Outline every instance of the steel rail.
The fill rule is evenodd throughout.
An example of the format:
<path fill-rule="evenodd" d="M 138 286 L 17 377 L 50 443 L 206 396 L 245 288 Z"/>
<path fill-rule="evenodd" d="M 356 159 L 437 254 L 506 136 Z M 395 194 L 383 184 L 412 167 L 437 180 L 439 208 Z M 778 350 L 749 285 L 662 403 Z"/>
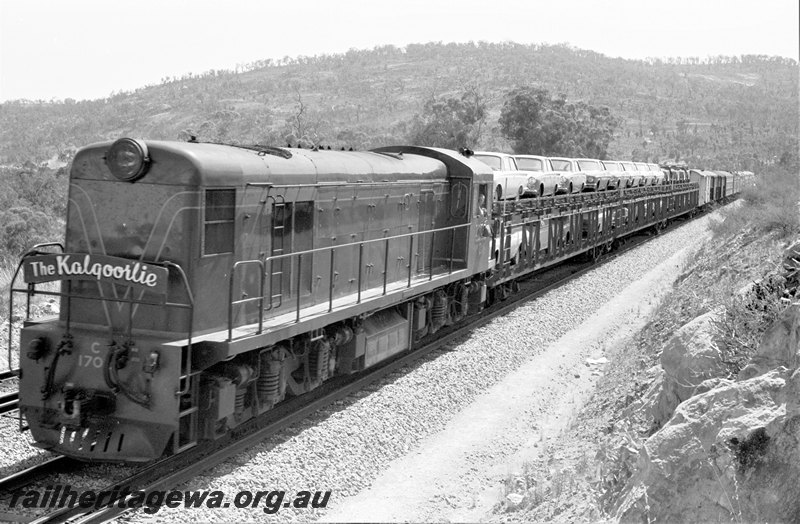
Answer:
<path fill-rule="evenodd" d="M 14 391 L 0 395 L 0 414 L 8 413 L 9 412 L 18 409 L 18 391 Z"/>
<path fill-rule="evenodd" d="M 36 464 L 25 469 L 14 473 L 0 479 L 0 493 L 11 493 L 39 479 L 55 472 L 62 471 L 70 466 L 74 466 L 79 463 L 65 456 L 55 456 L 41 463 Z"/>

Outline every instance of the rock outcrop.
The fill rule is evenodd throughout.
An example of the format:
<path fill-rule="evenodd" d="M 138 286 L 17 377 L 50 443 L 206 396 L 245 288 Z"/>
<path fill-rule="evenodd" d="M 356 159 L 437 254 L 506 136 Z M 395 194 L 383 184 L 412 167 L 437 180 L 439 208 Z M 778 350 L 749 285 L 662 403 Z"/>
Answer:
<path fill-rule="evenodd" d="M 670 422 L 647 440 L 639 455 L 636 474 L 629 482 L 618 508 L 618 516 L 622 522 L 642 522 L 648 519 L 659 522 L 766 521 L 796 522 L 800 521 L 800 454 L 800 410 L 797 404 L 800 393 L 800 372 L 782 368 L 748 380 L 720 386 L 680 404 Z"/>
<path fill-rule="evenodd" d="M 673 401 L 687 395 L 666 424 L 646 440 L 638 455 L 635 473 L 627 482 L 615 506 L 615 512 L 622 522 L 728 522 L 800 522 L 800 374 L 800 304 L 786 309 L 779 320 L 770 327 L 751 362 L 734 382 L 717 377 L 689 384 L 688 380 L 712 372 L 713 366 L 699 373 L 676 373 L 682 366 L 673 366 L 665 375 L 674 379 L 674 386 L 665 380 L 664 389 L 674 396 L 662 399 Z M 705 329 L 701 337 L 707 349 L 694 352 L 701 357 L 662 357 L 662 363 L 681 363 L 687 358 L 701 364 L 706 362 L 702 355 L 713 354 L 715 346 L 709 332 Z M 688 324 L 687 331 L 679 340 L 696 340 L 688 331 Z M 707 320 L 696 324 L 701 327 Z"/>
<path fill-rule="evenodd" d="M 771 325 L 764 335 L 756 353 L 751 359 L 749 364 L 739 372 L 739 378 L 745 380 L 762 374 L 772 369 L 782 366 L 790 369 L 794 369 L 800 366 L 800 304 L 794 304 L 787 309 L 780 319 Z"/>
<path fill-rule="evenodd" d="M 724 373 L 725 369 L 720 350 L 716 342 L 716 331 L 715 324 L 722 314 L 721 309 L 715 309 L 693 320 L 680 328 L 664 347 L 661 356 L 661 367 L 663 371 L 646 396 L 653 399 L 648 406 L 655 427 L 660 427 L 673 416 L 675 408 L 682 402 L 690 398 L 697 387 L 708 379 L 715 378 Z"/>

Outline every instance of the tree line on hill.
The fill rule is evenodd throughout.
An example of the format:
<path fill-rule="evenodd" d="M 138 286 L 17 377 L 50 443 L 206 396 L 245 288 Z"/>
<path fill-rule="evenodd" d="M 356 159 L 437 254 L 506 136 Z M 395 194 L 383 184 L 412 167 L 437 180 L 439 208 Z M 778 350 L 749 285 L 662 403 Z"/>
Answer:
<path fill-rule="evenodd" d="M 400 48 L 384 46 L 369 50 L 352 50 L 341 54 L 266 60 L 238 66 L 236 71 L 215 71 L 163 79 L 163 83 L 91 101 L 37 102 L 17 101 L 2 104 L 0 114 L 0 164 L 39 163 L 88 143 L 128 135 L 157 139 L 174 139 L 192 134 L 205 141 L 284 144 L 293 139 L 364 148 L 404 142 L 416 128 L 415 116 L 425 111 L 426 105 L 471 92 L 480 94 L 488 116 L 481 130 L 481 148 L 513 149 L 497 121 L 508 91 L 528 86 L 543 89 L 570 103 L 609 108 L 618 122 L 607 151 L 611 157 L 644 160 L 680 159 L 728 168 L 754 169 L 796 149 L 798 130 L 798 92 L 797 63 L 789 58 L 757 56 L 638 60 L 611 59 L 600 54 L 563 45 L 525 45 L 506 43 L 473 42 L 461 44 L 415 44 Z"/>
<path fill-rule="evenodd" d="M 758 56 L 636 60 L 615 59 L 564 45 L 524 45 L 509 43 L 472 42 L 464 44 L 418 43 L 401 48 L 385 46 L 339 54 L 269 60 L 238 65 L 234 71 L 218 70 L 163 79 L 161 83 L 97 100 L 31 101 L 19 100 L 0 104 L 0 216 L 0 258 L 18 256 L 24 245 L 59 234 L 63 221 L 67 166 L 79 146 L 126 136 L 183 141 L 194 135 L 201 141 L 274 145 L 319 144 L 360 149 L 403 143 L 568 156 L 606 157 L 644 161 L 683 160 L 700 167 L 759 171 L 772 164 L 796 170 L 799 124 L 797 62 L 787 58 Z"/>
<path fill-rule="evenodd" d="M 619 123 L 607 107 L 596 107 L 582 101 L 568 102 L 564 94 L 553 97 L 546 89 L 531 86 L 523 86 L 506 93 L 498 122 L 502 137 L 510 142 L 514 152 L 520 154 L 537 154 L 551 156 L 588 157 L 602 159 L 607 158 L 607 151 Z M 479 148 L 482 143 L 482 135 L 487 125 L 488 109 L 486 100 L 472 87 L 459 96 L 427 100 L 421 113 L 415 116 L 408 137 L 410 144 L 457 149 L 462 147 Z"/>

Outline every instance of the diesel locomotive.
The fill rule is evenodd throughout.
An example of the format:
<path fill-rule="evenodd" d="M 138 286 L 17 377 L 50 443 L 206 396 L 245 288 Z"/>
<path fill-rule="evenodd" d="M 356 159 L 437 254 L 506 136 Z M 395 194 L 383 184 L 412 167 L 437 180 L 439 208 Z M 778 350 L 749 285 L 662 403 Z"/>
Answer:
<path fill-rule="evenodd" d="M 20 334 L 20 417 L 38 446 L 81 460 L 145 462 L 216 439 L 291 396 L 303 395 L 333 376 L 357 372 L 410 350 L 422 339 L 514 291 L 516 278 L 581 253 L 598 253 L 623 236 L 693 211 L 698 205 L 698 184 L 687 181 L 615 191 L 496 201 L 492 169 L 467 153 L 411 146 L 386 147 L 363 152 L 124 139 L 88 146 L 77 153 L 71 169 L 65 243 L 38 246 L 22 257 L 18 270 L 26 286 L 12 288 L 12 297 L 59 296 L 60 308 L 57 317 L 27 320 Z"/>

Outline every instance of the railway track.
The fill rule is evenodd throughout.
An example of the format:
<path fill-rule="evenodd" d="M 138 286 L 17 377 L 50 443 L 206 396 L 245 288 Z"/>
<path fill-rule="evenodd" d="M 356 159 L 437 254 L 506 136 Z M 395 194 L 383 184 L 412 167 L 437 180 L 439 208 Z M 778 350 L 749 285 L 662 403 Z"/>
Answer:
<path fill-rule="evenodd" d="M 19 370 L 5 370 L 7 371 L 0 372 L 0 382 L 1 382 L 17 377 L 19 373 Z"/>
<path fill-rule="evenodd" d="M 284 429 L 306 419 L 315 412 L 364 389 L 371 384 L 414 363 L 429 354 L 457 340 L 473 330 L 503 316 L 523 304 L 563 285 L 603 263 L 609 261 L 646 242 L 650 235 L 643 232 L 630 237 L 612 253 L 604 254 L 598 259 L 579 262 L 575 260 L 530 275 L 522 281 L 518 292 L 455 325 L 443 328 L 437 332 L 435 338 L 409 353 L 400 356 L 378 368 L 369 370 L 355 376 L 341 377 L 325 383 L 318 389 L 302 397 L 288 400 L 265 416 L 237 428 L 233 434 L 213 443 L 202 445 L 176 456 L 166 458 L 141 468 L 129 477 L 115 482 L 103 489 L 109 491 L 125 486 L 132 492 L 174 489 L 190 481 L 203 472 L 244 451 Z M 107 522 L 130 510 L 122 499 L 109 507 L 93 508 L 62 508 L 37 518 L 21 517 L 20 521 L 40 523 L 96 523 Z M 19 472 L 17 480 L 0 479 L 0 490 L 5 490 L 5 486 L 24 486 L 48 473 L 46 469 L 62 467 L 62 462 L 48 462 L 31 471 Z M 685 220 L 677 219 L 670 223 L 666 230 L 672 229 Z"/>
<path fill-rule="evenodd" d="M 78 462 L 63 456 L 55 456 L 43 462 L 29 467 L 0 479 L 0 493 L 11 493 L 19 490 L 42 478 L 77 466 Z"/>
<path fill-rule="evenodd" d="M 14 410 L 18 408 L 18 390 L 6 391 L 0 394 L 0 415 Z M 15 381 L 18 376 L 19 370 L 7 370 L 0 373 L 0 386 L 4 390 L 7 382 Z"/>
<path fill-rule="evenodd" d="M 14 392 L 5 393 L 0 395 L 0 415 L 18 409 L 18 391 L 12 391 Z"/>

